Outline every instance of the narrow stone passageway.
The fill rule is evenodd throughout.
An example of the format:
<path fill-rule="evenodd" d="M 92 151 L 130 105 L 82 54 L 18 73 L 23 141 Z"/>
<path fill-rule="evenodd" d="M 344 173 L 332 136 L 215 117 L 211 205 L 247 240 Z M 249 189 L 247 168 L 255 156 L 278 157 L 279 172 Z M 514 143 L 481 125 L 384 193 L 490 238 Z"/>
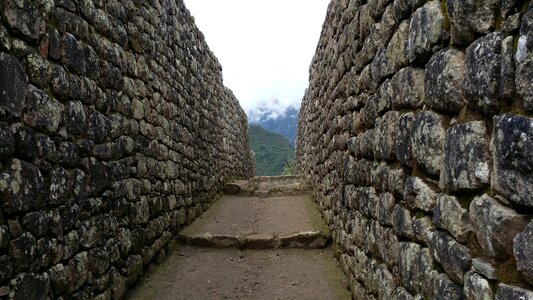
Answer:
<path fill-rule="evenodd" d="M 176 251 L 159 267 L 154 269 L 146 275 L 129 295 L 129 299 L 350 299 L 346 281 L 329 245 L 331 236 L 310 196 L 308 185 L 303 178 L 295 176 L 256 177 L 248 181 L 236 181 L 227 186 L 225 195 L 200 217 L 178 235 L 179 245 Z"/>

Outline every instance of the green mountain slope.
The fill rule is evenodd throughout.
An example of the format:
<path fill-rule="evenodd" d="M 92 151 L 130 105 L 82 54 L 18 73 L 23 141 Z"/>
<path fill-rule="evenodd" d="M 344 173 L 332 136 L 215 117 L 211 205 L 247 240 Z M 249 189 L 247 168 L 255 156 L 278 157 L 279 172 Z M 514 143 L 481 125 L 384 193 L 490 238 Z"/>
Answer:
<path fill-rule="evenodd" d="M 281 175 L 286 164 L 294 159 L 294 150 L 290 145 L 288 140 L 284 137 L 276 133 L 269 132 L 257 125 L 249 125 L 249 140 L 251 149 L 255 152 L 256 158 L 256 176 L 266 176 Z"/>

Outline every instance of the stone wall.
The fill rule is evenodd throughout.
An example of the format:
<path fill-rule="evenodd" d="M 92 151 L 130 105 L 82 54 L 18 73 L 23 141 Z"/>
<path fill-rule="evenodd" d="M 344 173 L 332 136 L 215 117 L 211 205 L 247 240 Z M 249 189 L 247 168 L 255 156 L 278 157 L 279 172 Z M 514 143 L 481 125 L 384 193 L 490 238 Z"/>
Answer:
<path fill-rule="evenodd" d="M 3 0 L 0 6 L 0 298 L 31 299 L 59 298 L 70 299 L 119 299 L 153 261 L 160 262 L 171 249 L 175 233 L 202 213 L 217 195 L 225 181 L 235 177 L 249 177 L 252 163 L 248 143 L 246 116 L 231 91 L 224 87 L 220 65 L 207 46 L 182 0 Z"/>
<path fill-rule="evenodd" d="M 506 0 L 455 0 L 439 1 L 409 0 L 333 0 L 330 4 L 317 50 L 310 68 L 310 83 L 300 110 L 297 144 L 297 169 L 312 179 L 316 199 L 332 229 L 337 253 L 350 281 L 354 299 L 533 299 L 533 5 L 528 1 Z"/>

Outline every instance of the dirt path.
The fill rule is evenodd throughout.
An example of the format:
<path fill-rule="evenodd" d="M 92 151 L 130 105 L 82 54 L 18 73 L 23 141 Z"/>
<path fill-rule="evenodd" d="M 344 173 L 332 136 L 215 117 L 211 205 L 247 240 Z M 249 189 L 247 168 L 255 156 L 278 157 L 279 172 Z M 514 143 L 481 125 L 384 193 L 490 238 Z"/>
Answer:
<path fill-rule="evenodd" d="M 344 278 L 329 248 L 312 250 L 296 249 L 270 250 L 248 250 L 199 248 L 186 246 L 182 247 L 151 275 L 144 278 L 138 287 L 130 295 L 130 299 L 231 299 L 351 299 Z"/>
<path fill-rule="evenodd" d="M 290 247 L 286 248 L 255 250 L 243 250 L 244 244 L 233 245 L 229 248 L 223 249 L 182 245 L 159 267 L 143 278 L 138 287 L 129 294 L 129 299 L 350 299 L 345 276 L 340 269 L 329 247 L 321 249 L 293 249 L 292 247 L 309 248 L 307 243 L 277 243 L 274 247 Z M 267 178 L 268 184 L 256 183 L 256 187 L 252 192 L 229 196 L 225 196 L 182 232 L 183 236 L 197 236 L 208 235 L 229 236 L 240 239 L 250 235 L 271 235 L 281 237 L 306 232 L 319 232 L 323 236 L 329 235 L 316 207 L 308 194 L 302 194 L 301 186 L 295 191 L 272 178 Z M 275 196 L 267 197 L 270 188 L 276 189 Z M 279 195 L 280 188 L 291 195 Z M 248 195 L 261 194 L 262 198 Z"/>

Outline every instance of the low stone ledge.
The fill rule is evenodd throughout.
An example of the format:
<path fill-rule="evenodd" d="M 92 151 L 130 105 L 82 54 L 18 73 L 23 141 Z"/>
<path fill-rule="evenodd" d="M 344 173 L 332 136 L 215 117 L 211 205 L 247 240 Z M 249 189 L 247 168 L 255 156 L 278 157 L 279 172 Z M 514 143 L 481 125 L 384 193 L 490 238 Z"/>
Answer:
<path fill-rule="evenodd" d="M 227 248 L 262 249 L 292 248 L 317 249 L 326 247 L 331 236 L 318 230 L 294 233 L 290 235 L 279 237 L 269 234 L 256 234 L 244 236 L 216 235 L 209 233 L 196 234 L 189 236 L 185 234 L 179 234 L 177 240 L 181 243 L 186 245 L 202 247 Z"/>
<path fill-rule="evenodd" d="M 311 249 L 321 248 L 325 247 L 327 242 L 326 238 L 323 236 L 321 231 L 308 231 L 306 232 L 302 232 L 287 236 L 281 237 L 279 239 L 279 247 L 284 248 L 313 248 Z"/>
<path fill-rule="evenodd" d="M 274 248 L 275 244 L 275 237 L 272 235 L 267 235 L 269 234 L 265 235 L 251 235 L 244 237 L 244 245 L 243 243 L 244 248 L 253 249 L 270 249 Z"/>

